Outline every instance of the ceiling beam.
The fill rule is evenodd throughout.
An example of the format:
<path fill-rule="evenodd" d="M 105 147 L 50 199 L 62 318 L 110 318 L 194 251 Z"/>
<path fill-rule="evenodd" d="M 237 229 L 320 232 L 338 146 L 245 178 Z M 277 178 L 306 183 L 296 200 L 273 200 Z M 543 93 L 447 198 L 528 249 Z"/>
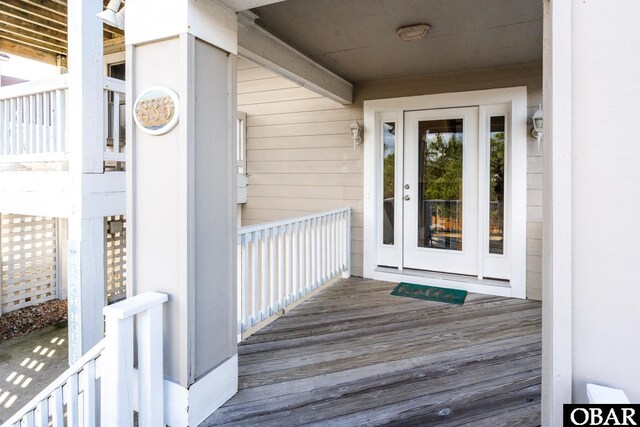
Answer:
<path fill-rule="evenodd" d="M 218 0 L 218 2 L 231 9 L 238 12 L 255 8 L 283 1 L 284 0 Z"/>
<path fill-rule="evenodd" d="M 123 51 L 125 50 L 125 40 L 123 35 L 119 37 L 115 37 L 110 39 L 104 39 L 103 52 L 105 55 Z"/>
<path fill-rule="evenodd" d="M 59 42 L 53 41 L 46 41 L 42 35 L 33 36 L 24 32 L 18 31 L 9 27 L 4 28 L 0 28 L 0 37 L 10 39 L 16 42 L 23 43 L 27 45 L 58 54 L 66 55 L 67 51 L 66 44 L 63 47 Z"/>
<path fill-rule="evenodd" d="M 22 19 L 30 19 L 33 23 L 44 26 L 48 25 L 54 28 L 67 28 L 67 21 L 66 16 L 33 5 L 32 3 L 1 0 L 0 3 L 4 9 L 3 13 L 11 13 Z"/>
<path fill-rule="evenodd" d="M 4 24 L 6 31 L 9 31 L 9 27 L 17 30 L 23 33 L 27 33 L 38 36 L 44 36 L 56 41 L 66 46 L 67 40 L 67 35 L 56 31 L 52 31 L 43 27 L 3 13 L 4 14 L 0 14 L 0 23 Z"/>
<path fill-rule="evenodd" d="M 339 76 L 325 68 L 307 56 L 254 23 L 256 15 L 249 12 L 245 12 L 238 15 L 238 54 L 264 67 L 276 72 L 293 81 L 313 91 L 342 104 L 351 104 L 353 100 L 353 85 Z"/>
<path fill-rule="evenodd" d="M 59 55 L 41 50 L 37 48 L 19 43 L 14 42 L 3 37 L 0 37 L 0 51 L 19 56 L 35 60 L 41 62 L 53 65 L 58 65 L 58 59 Z M 62 65 L 66 65 L 66 57 L 61 57 Z"/>
<path fill-rule="evenodd" d="M 2 13 L 9 17 L 21 20 L 33 25 L 45 28 L 60 35 L 66 35 L 67 27 L 66 23 L 49 21 L 29 13 L 22 9 L 6 1 L 0 1 L 0 5 L 3 9 Z"/>

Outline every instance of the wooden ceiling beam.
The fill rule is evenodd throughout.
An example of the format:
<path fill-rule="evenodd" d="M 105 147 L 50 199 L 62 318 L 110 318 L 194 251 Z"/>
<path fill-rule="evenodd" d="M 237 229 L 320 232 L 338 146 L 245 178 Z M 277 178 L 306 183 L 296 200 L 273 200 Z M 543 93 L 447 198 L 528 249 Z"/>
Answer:
<path fill-rule="evenodd" d="M 34 36 L 27 33 L 23 31 L 19 31 L 9 27 L 0 28 L 0 37 L 4 37 L 4 36 L 23 39 L 28 40 L 31 44 L 31 45 L 40 47 L 45 50 L 52 50 L 62 54 L 66 54 L 67 50 L 66 43 L 63 44 L 54 40 L 52 42 L 51 39 L 47 40 L 42 35 L 38 35 Z"/>
<path fill-rule="evenodd" d="M 124 36 L 119 37 L 105 40 L 104 43 L 103 53 L 106 55 L 109 54 L 124 51 L 125 47 Z"/>
<path fill-rule="evenodd" d="M 1 0 L 0 3 L 4 9 L 4 13 L 8 12 L 7 8 L 11 8 L 13 12 L 11 13 L 19 13 L 25 16 L 30 16 L 35 22 L 33 23 L 40 25 L 50 25 L 54 27 L 62 27 L 63 29 L 67 27 L 67 20 L 66 15 L 61 15 L 38 7 L 33 5 L 28 2 L 20 1 L 19 2 L 13 1 Z"/>
<path fill-rule="evenodd" d="M 40 43 L 31 40 L 20 35 L 13 34 L 7 33 L 0 29 L 0 39 L 8 40 L 13 42 L 19 44 L 40 50 L 57 55 L 65 55 L 65 53 L 61 51 L 59 47 L 49 47 Z"/>
<path fill-rule="evenodd" d="M 63 18 L 66 23 L 67 19 L 67 7 L 58 3 L 48 0 L 20 0 L 21 2 L 32 6 L 36 8 L 45 10 L 53 14 L 57 14 Z"/>
<path fill-rule="evenodd" d="M 53 65 L 57 65 L 59 55 L 32 47 L 11 41 L 4 38 L 0 38 L 0 51 L 46 63 Z M 62 57 L 63 64 L 66 66 L 66 57 Z"/>
<path fill-rule="evenodd" d="M 2 12 L 5 16 L 21 20 L 30 24 L 37 26 L 42 27 L 65 37 L 67 32 L 66 23 L 63 27 L 63 25 L 44 21 L 33 16 L 18 9 L 12 9 L 4 8 L 3 12 Z M 0 7 L 4 7 L 6 4 L 6 2 L 0 1 Z"/>
<path fill-rule="evenodd" d="M 42 27 L 5 14 L 0 14 L 0 23 L 1 23 L 8 27 L 17 28 L 26 33 L 41 35 L 50 39 L 55 40 L 66 45 L 67 41 L 66 33 L 62 34 L 56 31 L 51 31 Z"/>

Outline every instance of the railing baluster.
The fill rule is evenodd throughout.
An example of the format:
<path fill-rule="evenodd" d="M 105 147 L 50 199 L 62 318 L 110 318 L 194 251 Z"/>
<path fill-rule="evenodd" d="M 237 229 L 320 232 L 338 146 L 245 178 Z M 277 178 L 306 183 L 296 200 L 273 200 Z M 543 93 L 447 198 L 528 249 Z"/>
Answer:
<path fill-rule="evenodd" d="M 32 93 L 29 97 L 29 138 L 28 136 L 29 144 L 29 148 L 28 149 L 29 153 L 35 153 L 36 151 L 35 137 L 36 129 L 36 114 L 35 97 Z"/>
<path fill-rule="evenodd" d="M 36 96 L 36 121 L 35 125 L 36 129 L 36 152 L 43 153 L 43 116 L 44 118 L 43 109 L 43 94 L 39 92 Z"/>
<path fill-rule="evenodd" d="M 277 310 L 279 310 L 285 306 L 285 261 L 284 252 L 285 254 L 284 245 L 285 238 L 284 235 L 285 231 L 285 227 L 279 227 L 278 232 L 278 299 Z"/>
<path fill-rule="evenodd" d="M 255 232 L 250 234 L 252 239 L 251 244 L 251 313 L 251 326 L 255 325 L 259 321 L 258 316 L 258 289 L 259 291 L 258 282 L 259 277 L 258 266 L 258 236 L 257 232 Z"/>
<path fill-rule="evenodd" d="M 8 139 L 7 131 L 7 127 L 5 115 L 6 107 L 5 109 L 6 100 L 0 100 L 0 155 L 4 155 L 6 152 L 6 146 Z"/>
<path fill-rule="evenodd" d="M 55 117 L 57 134 L 56 132 L 56 151 L 60 153 L 64 153 L 66 148 L 65 145 L 65 91 L 58 89 L 56 92 L 56 115 Z"/>
<path fill-rule="evenodd" d="M 291 291 L 291 285 L 292 281 L 291 272 L 292 265 L 291 260 L 292 250 L 291 246 L 292 242 L 291 241 L 292 237 L 291 232 L 291 226 L 289 223 L 285 228 L 285 276 L 286 280 L 285 283 L 286 287 L 285 290 L 285 305 L 288 305 L 290 303 Z"/>
<path fill-rule="evenodd" d="M 17 154 L 16 147 L 16 100 L 12 98 L 10 101 L 10 121 L 9 119 L 10 129 L 9 131 L 10 135 L 10 143 L 11 145 L 10 150 L 10 154 Z"/>
<path fill-rule="evenodd" d="M 268 271 L 268 265 L 269 267 L 267 250 L 268 242 L 268 230 L 263 230 L 261 234 L 260 246 L 261 254 L 260 260 L 261 266 L 261 308 L 260 319 L 262 320 L 270 315 L 269 310 L 269 299 L 268 278 L 269 280 Z"/>
<path fill-rule="evenodd" d="M 16 98 L 16 134 L 15 139 L 16 149 L 15 154 L 23 154 L 23 143 L 22 139 L 23 135 L 23 101 L 22 97 Z"/>
<path fill-rule="evenodd" d="M 277 229 L 272 228 L 268 230 L 269 234 L 269 282 L 270 290 L 269 315 L 273 315 L 277 310 L 277 287 L 276 276 L 277 270 L 276 255 L 277 233 Z"/>
<path fill-rule="evenodd" d="M 299 234 L 299 247 L 298 256 L 300 261 L 299 268 L 298 291 L 301 296 L 306 294 L 306 221 L 302 221 L 298 223 L 300 227 Z"/>
<path fill-rule="evenodd" d="M 249 280 L 248 273 L 249 275 L 248 264 L 248 242 L 250 238 L 249 235 L 243 235 L 242 238 L 241 262 L 242 280 L 242 293 L 241 297 L 242 303 L 242 318 L 244 331 L 251 326 L 250 322 L 249 307 Z"/>
<path fill-rule="evenodd" d="M 292 228 L 292 245 L 290 258 L 292 262 L 292 277 L 291 300 L 289 303 L 299 298 L 299 255 L 299 223 L 294 223 L 291 228 Z"/>
<path fill-rule="evenodd" d="M 78 427 L 78 374 L 72 374 L 69 378 L 67 382 L 67 389 L 66 387 L 67 395 L 66 401 L 67 403 L 67 427 Z"/>
<path fill-rule="evenodd" d="M 119 140 L 119 127 L 120 129 L 119 116 L 120 93 L 114 91 L 113 94 L 112 117 L 113 117 L 112 128 L 112 137 L 113 153 L 120 153 Z"/>
<path fill-rule="evenodd" d="M 50 147 L 49 152 L 57 152 L 57 143 L 55 139 L 57 134 L 55 126 L 55 119 L 56 119 L 55 115 L 56 95 L 56 91 L 52 91 L 48 93 L 50 98 L 49 119 L 49 133 Z"/>
<path fill-rule="evenodd" d="M 109 125 L 109 117 L 110 113 L 109 102 L 109 93 L 108 89 L 104 89 L 103 92 L 103 133 L 104 137 L 103 146 L 103 151 L 106 152 L 108 151 Z"/>
<path fill-rule="evenodd" d="M 52 417 L 52 427 L 64 427 L 63 399 L 62 387 L 57 387 L 54 391 L 52 395 L 53 400 Z"/>
<path fill-rule="evenodd" d="M 84 368 L 82 375 L 83 385 L 83 425 L 88 426 L 95 425 L 97 421 L 96 416 L 96 406 L 95 361 L 91 359 Z"/>
<path fill-rule="evenodd" d="M 311 278 L 311 266 L 312 262 L 311 247 L 311 234 L 310 221 L 306 219 L 305 224 L 305 280 L 304 278 L 305 293 L 309 293 L 311 286 L 310 287 Z"/>
<path fill-rule="evenodd" d="M 43 152 L 47 153 L 51 152 L 50 141 L 49 123 L 50 113 L 50 105 L 49 92 L 46 92 L 42 94 L 43 96 Z"/>
<path fill-rule="evenodd" d="M 35 425 L 38 427 L 48 427 L 49 410 L 48 399 L 45 399 L 38 403 L 35 412 Z"/>
<path fill-rule="evenodd" d="M 313 287 L 314 289 L 318 287 L 322 281 L 322 243 L 321 222 L 321 218 L 317 218 L 315 221 L 314 231 L 315 237 L 315 247 L 316 257 L 314 265 L 315 271 Z"/>

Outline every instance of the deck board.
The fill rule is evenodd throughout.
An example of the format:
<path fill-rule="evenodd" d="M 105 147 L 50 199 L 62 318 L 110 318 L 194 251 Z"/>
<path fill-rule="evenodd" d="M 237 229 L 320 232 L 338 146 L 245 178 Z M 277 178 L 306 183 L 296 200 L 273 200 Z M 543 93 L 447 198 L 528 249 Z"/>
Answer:
<path fill-rule="evenodd" d="M 541 306 L 540 302 L 471 294 L 462 306 L 391 296 L 395 284 L 355 278 L 343 280 L 324 290 L 249 338 L 239 346 L 239 393 L 205 421 L 202 425 L 275 426 L 319 425 L 326 426 L 379 425 L 540 425 L 541 333 Z"/>

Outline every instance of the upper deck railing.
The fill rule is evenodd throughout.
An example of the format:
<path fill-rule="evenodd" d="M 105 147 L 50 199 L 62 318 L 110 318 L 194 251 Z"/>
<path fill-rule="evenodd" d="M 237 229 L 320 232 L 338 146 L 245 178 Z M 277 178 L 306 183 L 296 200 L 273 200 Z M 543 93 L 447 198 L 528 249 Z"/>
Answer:
<path fill-rule="evenodd" d="M 68 127 L 68 75 L 62 75 L 49 80 L 28 82 L 0 88 L 0 163 L 64 162 L 68 160 L 70 147 Z M 125 162 L 125 85 L 124 81 L 104 76 L 103 91 L 104 136 L 101 141 L 103 148 L 103 161 L 108 162 Z"/>

